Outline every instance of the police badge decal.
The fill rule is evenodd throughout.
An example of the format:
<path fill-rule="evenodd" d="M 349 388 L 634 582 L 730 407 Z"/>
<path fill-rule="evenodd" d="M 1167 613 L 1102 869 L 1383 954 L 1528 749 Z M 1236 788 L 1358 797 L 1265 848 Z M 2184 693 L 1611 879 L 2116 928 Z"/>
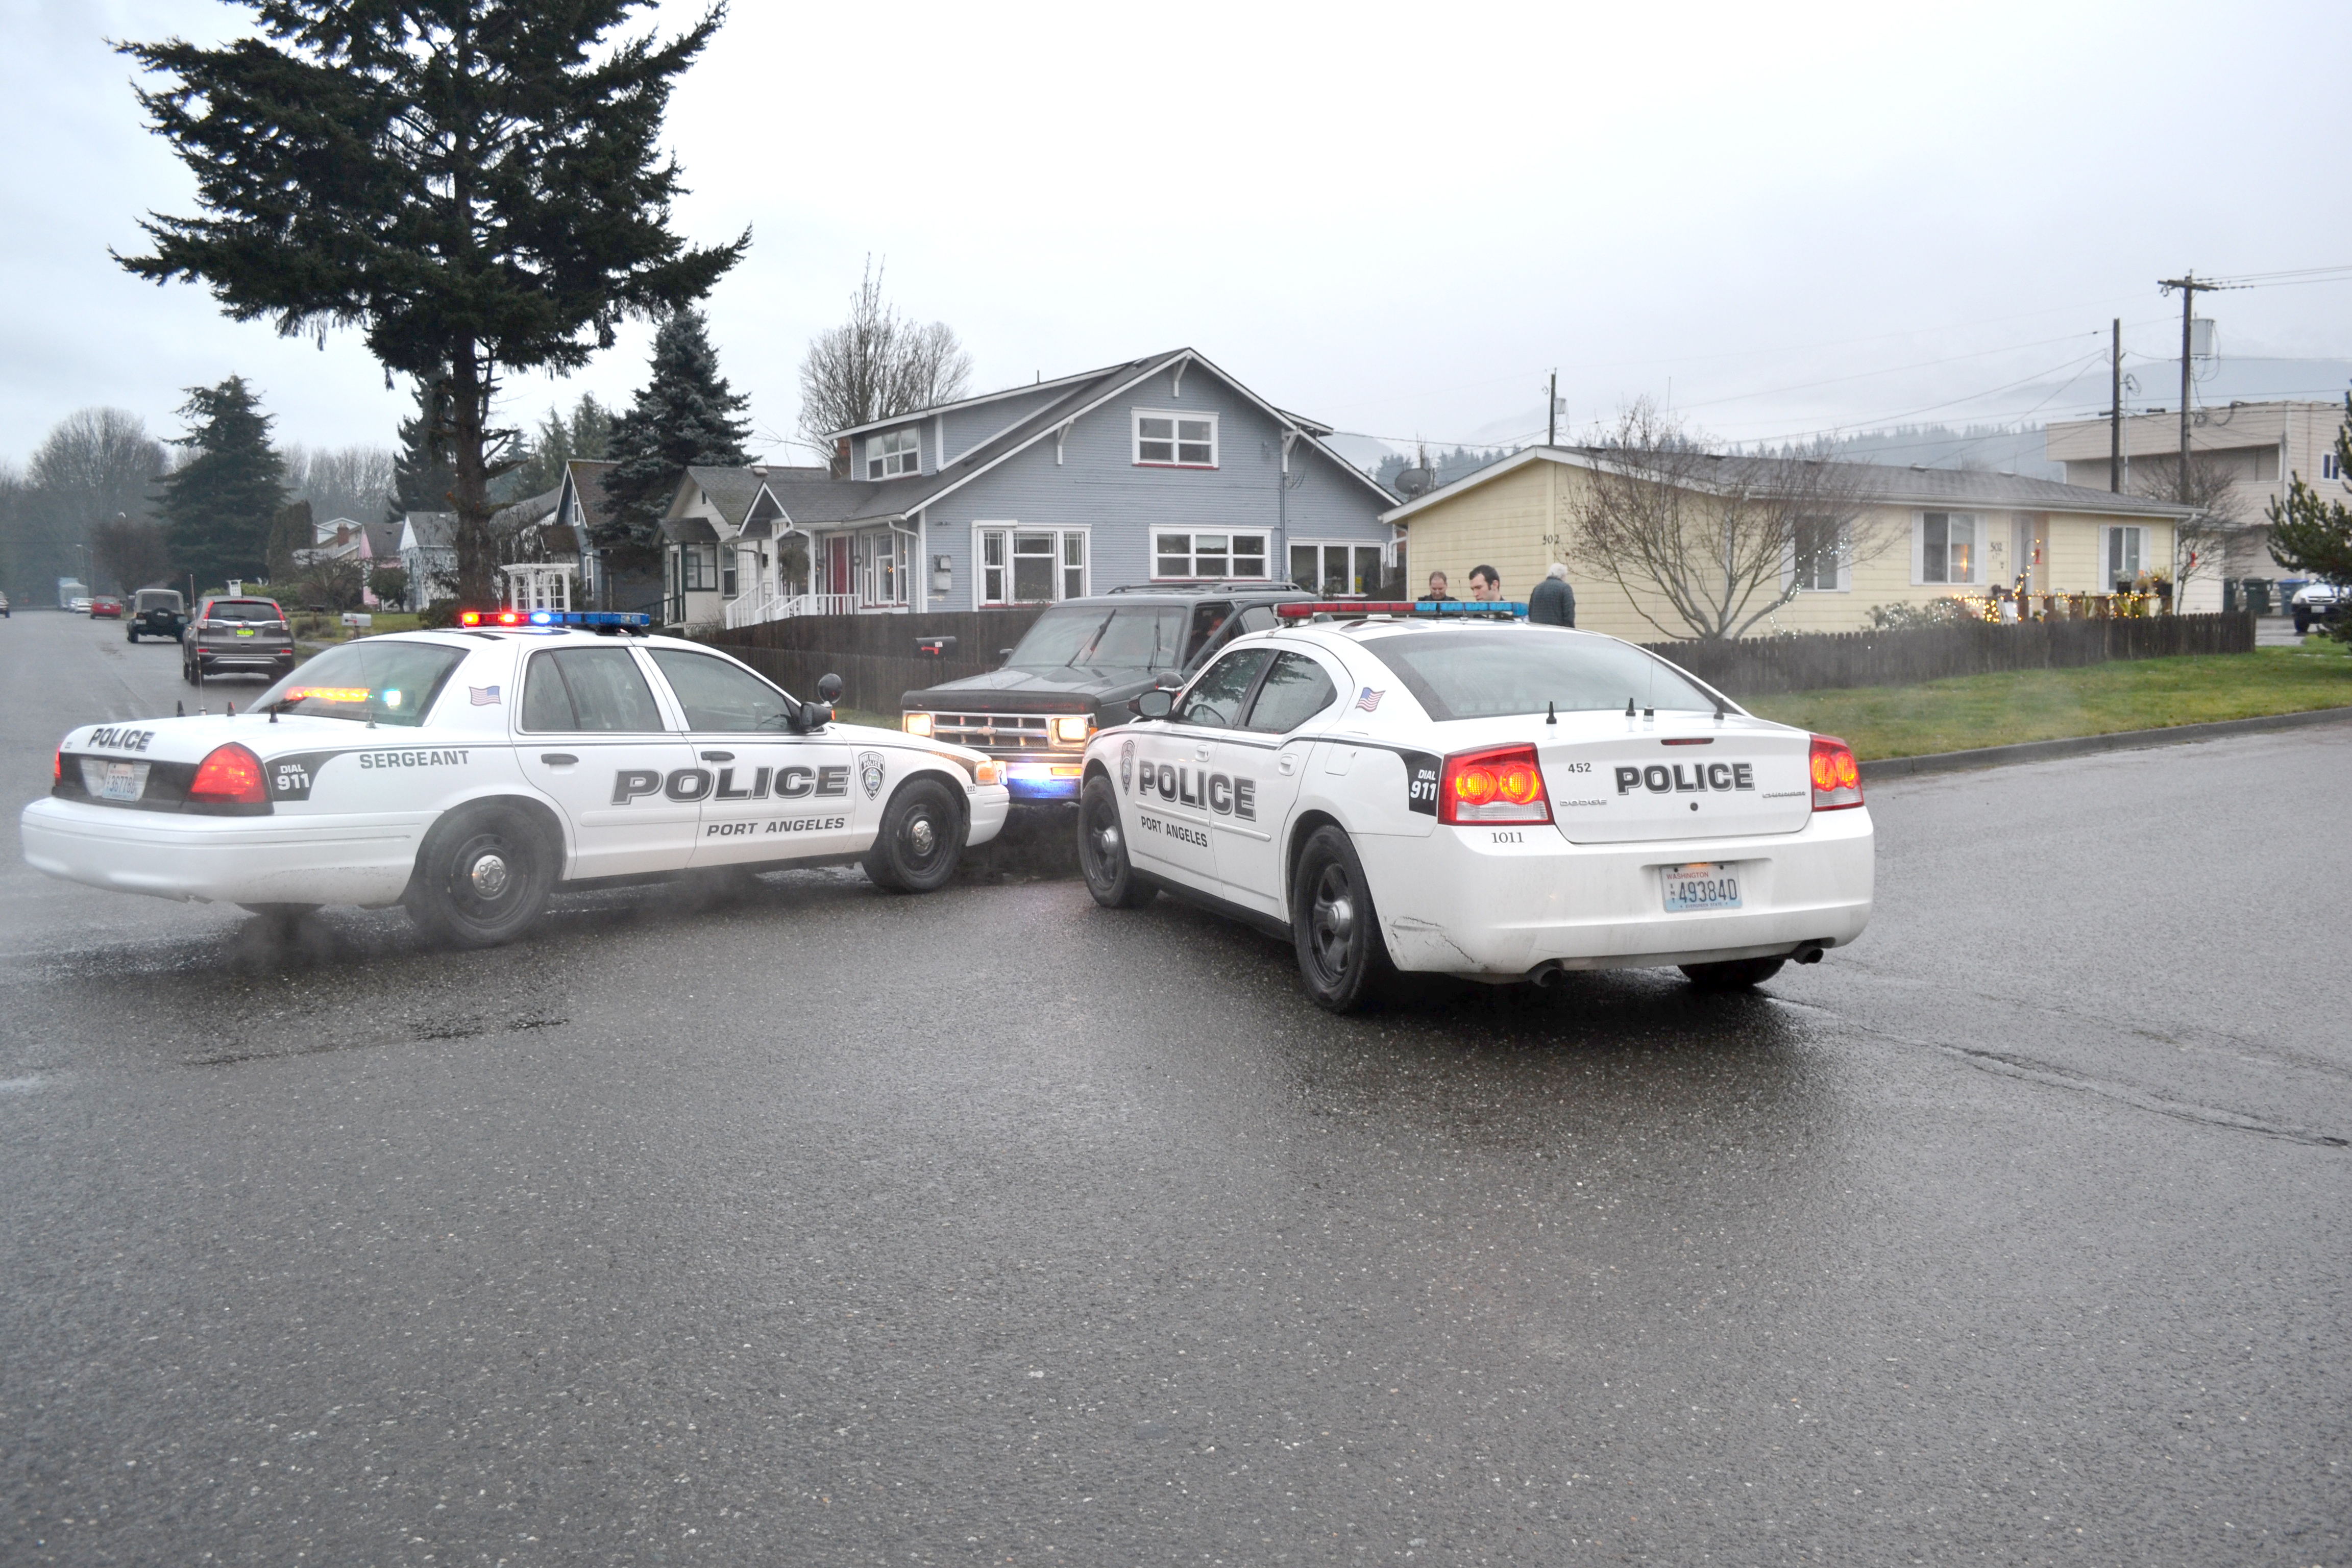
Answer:
<path fill-rule="evenodd" d="M 881 752 L 869 751 L 859 753 L 857 759 L 862 784 L 869 799 L 877 796 L 885 779 L 885 759 Z"/>
<path fill-rule="evenodd" d="M 1130 789 L 1135 746 L 1135 742 L 1129 739 L 1123 742 L 1120 752 L 1120 765 L 1119 775 L 1121 794 L 1128 794 Z"/>

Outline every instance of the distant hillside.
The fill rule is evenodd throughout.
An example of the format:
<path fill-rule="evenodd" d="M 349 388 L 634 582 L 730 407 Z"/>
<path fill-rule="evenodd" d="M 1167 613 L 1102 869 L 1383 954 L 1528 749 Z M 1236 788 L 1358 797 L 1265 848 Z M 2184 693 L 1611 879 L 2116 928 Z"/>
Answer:
<path fill-rule="evenodd" d="M 1976 469 L 2063 481 L 2063 466 L 2044 459 L 2043 431 L 2040 426 L 2019 428 L 1973 426 L 1958 429 L 1935 425 L 1855 435 L 1825 444 L 1832 453 L 1845 459 L 1890 465 Z M 1750 450 L 1778 456 L 1787 449 L 1759 445 Z"/>

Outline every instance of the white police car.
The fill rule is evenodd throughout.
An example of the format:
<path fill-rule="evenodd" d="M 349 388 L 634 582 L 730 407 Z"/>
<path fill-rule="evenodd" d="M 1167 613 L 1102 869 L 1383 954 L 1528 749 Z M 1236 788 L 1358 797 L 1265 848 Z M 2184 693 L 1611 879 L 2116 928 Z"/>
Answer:
<path fill-rule="evenodd" d="M 729 656 L 683 640 L 628 635 L 646 616 L 572 612 L 489 612 L 469 629 L 379 636 L 330 648 L 277 683 L 244 713 L 80 727 L 58 750 L 52 792 L 21 814 L 26 860 L 48 875 L 127 891 L 289 912 L 325 904 L 404 905 L 428 934 L 459 946 L 512 941 L 533 924 L 552 888 L 707 868 L 727 871 L 858 859 L 880 886 L 918 892 L 943 885 L 965 847 L 994 837 L 1009 805 L 994 763 L 976 751 L 832 721 L 829 707 L 795 700 Z"/>
<path fill-rule="evenodd" d="M 1164 888 L 1289 939 L 1314 999 L 1334 1010 L 1356 1006 L 1381 968 L 1542 983 L 1564 970 L 1674 964 L 1703 987 L 1745 987 L 1858 937 L 1872 912 L 1873 832 L 1853 753 L 1843 742 L 1752 717 L 1666 660 L 1604 635 L 1483 618 L 1496 605 L 1283 605 L 1288 626 L 1241 638 L 1181 691 L 1136 698 L 1138 721 L 1100 733 L 1087 750 L 1078 825 L 1080 862 L 1093 897 L 1106 907 L 1137 907 Z"/>

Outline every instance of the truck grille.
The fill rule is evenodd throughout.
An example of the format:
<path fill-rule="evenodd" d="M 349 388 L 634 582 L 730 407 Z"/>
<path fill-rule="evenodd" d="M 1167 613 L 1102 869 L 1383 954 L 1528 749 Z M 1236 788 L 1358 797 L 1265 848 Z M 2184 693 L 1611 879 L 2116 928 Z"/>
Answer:
<path fill-rule="evenodd" d="M 1054 749 L 1048 729 L 1049 714 L 934 713 L 934 739 L 995 753 L 1049 751 Z M 1076 752 L 1076 747 L 1060 748 Z"/>

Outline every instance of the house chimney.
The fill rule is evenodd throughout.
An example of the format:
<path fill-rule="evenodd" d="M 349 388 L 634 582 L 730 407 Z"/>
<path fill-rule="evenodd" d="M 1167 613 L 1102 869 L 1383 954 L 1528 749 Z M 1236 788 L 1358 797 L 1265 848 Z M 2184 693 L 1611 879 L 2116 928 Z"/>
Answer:
<path fill-rule="evenodd" d="M 831 467 L 831 477 L 835 478 L 848 477 L 851 464 L 851 442 L 848 437 L 837 438 L 834 461 Z"/>

